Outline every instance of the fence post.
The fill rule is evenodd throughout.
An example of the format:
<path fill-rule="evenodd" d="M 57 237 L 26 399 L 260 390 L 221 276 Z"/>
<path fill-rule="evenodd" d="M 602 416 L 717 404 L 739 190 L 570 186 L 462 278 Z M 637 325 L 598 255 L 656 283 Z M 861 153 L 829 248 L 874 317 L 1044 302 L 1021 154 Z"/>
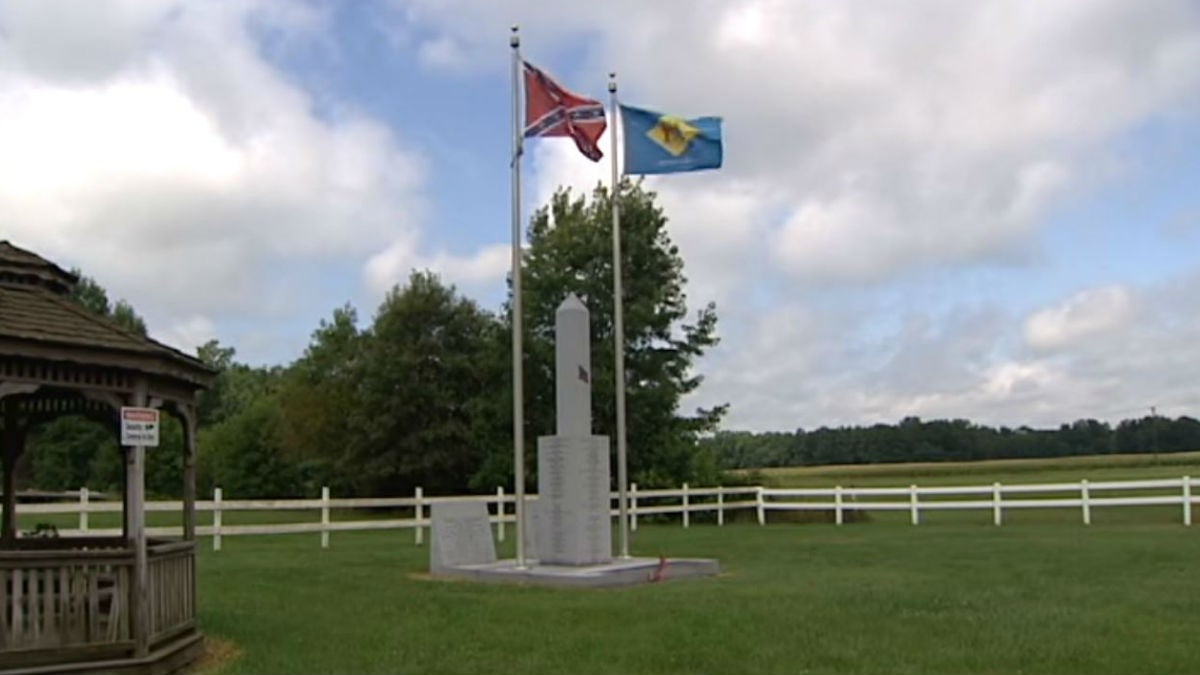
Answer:
<path fill-rule="evenodd" d="M 1091 521 L 1090 506 L 1090 500 L 1088 482 L 1085 478 L 1080 482 L 1081 492 L 1081 497 L 1083 524 L 1090 525 Z"/>
<path fill-rule="evenodd" d="M 913 483 L 910 487 L 910 499 L 911 521 L 912 526 L 919 525 L 920 521 L 918 495 L 917 486 Z"/>
<path fill-rule="evenodd" d="M 688 528 L 690 523 L 689 500 L 688 491 L 689 487 L 687 483 L 682 483 L 682 524 L 684 528 Z"/>
<path fill-rule="evenodd" d="M 497 486 L 497 507 L 498 525 L 497 534 L 499 542 L 505 542 L 505 522 L 504 491 L 503 486 Z"/>
<path fill-rule="evenodd" d="M 631 520 L 630 523 L 630 527 L 631 531 L 636 532 L 638 528 L 638 496 L 637 498 L 638 488 L 636 481 L 630 484 L 629 498 L 630 500 L 630 505 L 629 516 Z"/>
<path fill-rule="evenodd" d="M 222 496 L 222 489 L 215 486 L 213 498 L 213 551 L 220 551 L 222 544 L 221 536 L 222 516 L 221 508 Z"/>
<path fill-rule="evenodd" d="M 87 487 L 81 487 L 79 500 L 80 502 L 79 525 L 79 530 L 86 532 L 89 526 L 89 493 Z"/>
<path fill-rule="evenodd" d="M 723 498 L 724 492 L 724 487 L 718 487 L 717 498 L 718 513 L 717 514 L 719 527 L 724 525 L 724 500 Z"/>
<path fill-rule="evenodd" d="M 842 525 L 844 521 L 843 516 L 843 499 L 842 486 L 839 485 L 835 487 L 835 521 L 836 525 Z"/>
<path fill-rule="evenodd" d="M 995 482 L 993 485 L 993 522 L 995 526 L 1002 526 L 1002 488 L 1000 482 Z"/>
<path fill-rule="evenodd" d="M 321 522 L 322 526 L 321 537 L 321 548 L 326 550 L 329 546 L 330 537 L 328 527 L 330 523 L 330 510 L 329 506 L 330 496 L 330 492 L 328 486 L 323 486 L 321 493 L 322 506 L 321 509 Z"/>
<path fill-rule="evenodd" d="M 766 524 L 764 490 L 763 486 L 757 486 L 756 491 L 756 506 L 758 523 L 761 526 Z"/>
<path fill-rule="evenodd" d="M 1183 510 L 1183 524 L 1186 526 L 1191 526 L 1192 520 L 1191 492 L 1190 485 L 1191 480 L 1190 476 L 1184 476 L 1182 482 Z"/>
<path fill-rule="evenodd" d="M 423 517 L 423 505 L 422 507 L 423 489 L 419 486 L 415 488 L 415 544 L 419 546 L 423 545 L 423 528 L 421 524 Z"/>

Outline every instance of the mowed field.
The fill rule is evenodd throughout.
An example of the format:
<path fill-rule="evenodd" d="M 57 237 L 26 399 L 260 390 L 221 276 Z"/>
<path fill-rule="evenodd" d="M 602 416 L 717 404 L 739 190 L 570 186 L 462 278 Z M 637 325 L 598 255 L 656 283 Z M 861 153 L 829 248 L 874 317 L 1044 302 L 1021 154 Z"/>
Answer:
<path fill-rule="evenodd" d="M 770 488 L 905 487 L 912 485 L 925 487 L 1058 484 L 1065 483 L 1175 479 L 1188 475 L 1200 482 L 1200 452 L 1153 455 L 1105 455 L 1042 459 L 997 460 L 974 462 L 922 463 L 769 468 L 735 472 Z M 1091 509 L 1092 524 L 1166 524 L 1182 522 L 1182 506 L 1107 506 L 1093 505 Z M 1082 512 L 1075 508 L 1022 509 L 1004 509 L 1004 525 L 1080 523 Z M 921 524 L 991 524 L 992 516 L 990 505 L 980 509 L 947 511 L 924 508 L 921 513 Z M 868 509 L 855 514 L 861 519 L 879 523 L 908 523 L 909 513 L 902 511 L 881 511 Z M 810 513 L 768 511 L 768 521 L 832 521 L 832 512 Z M 1178 490 L 1158 488 L 1146 490 L 1093 490 L 1093 497 L 1130 497 L 1179 494 Z M 988 496 L 942 495 L 921 497 L 924 507 L 932 502 L 970 499 L 986 501 Z M 1020 495 L 1022 499 L 1079 497 L 1078 489 L 1071 492 L 1061 491 Z M 856 505 L 868 507 L 872 501 L 898 501 L 904 497 L 858 498 Z M 747 519 L 751 514 L 743 512 L 738 518 Z M 1193 495 L 1200 494 L 1200 490 L 1193 488 Z"/>
<path fill-rule="evenodd" d="M 1178 478 L 1187 474 L 1200 479 L 1200 451 L 1170 454 L 1096 455 L 1055 458 L 993 460 L 986 461 L 818 466 L 769 468 L 733 472 L 743 476 L 762 479 L 765 485 L 776 487 L 890 486 L 983 485 L 997 482 L 1008 484 L 1074 482 L 1084 479 L 1094 482 L 1112 480 L 1138 480 L 1160 478 Z"/>
<path fill-rule="evenodd" d="M 1165 524 L 1108 525 L 1036 524 L 1001 528 L 955 524 L 920 527 L 871 522 L 846 525 L 672 525 L 642 526 L 634 538 L 635 554 L 718 557 L 725 571 L 720 577 L 612 590 L 568 590 L 432 580 L 426 576 L 428 550 L 414 545 L 409 532 L 336 533 L 330 550 L 318 550 L 312 536 L 284 535 L 230 539 L 218 554 L 203 546 L 199 558 L 200 623 L 214 646 L 214 658 L 201 669 L 206 675 L 252 673 L 992 673 L 1200 673 L 1200 650 L 1194 648 L 1200 621 L 1195 602 L 1200 586 L 1200 530 Z"/>

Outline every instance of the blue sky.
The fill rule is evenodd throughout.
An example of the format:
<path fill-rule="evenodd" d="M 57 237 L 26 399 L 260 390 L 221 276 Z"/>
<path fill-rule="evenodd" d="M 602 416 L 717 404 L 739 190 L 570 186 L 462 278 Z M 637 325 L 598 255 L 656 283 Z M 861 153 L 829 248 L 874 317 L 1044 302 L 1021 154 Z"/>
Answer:
<path fill-rule="evenodd" d="M 521 24 L 525 56 L 580 93 L 602 97 L 608 70 L 619 71 L 623 100 L 676 113 L 725 117 L 726 166 L 718 172 L 652 178 L 684 257 L 691 303 L 717 302 L 723 343 L 696 365 L 707 382 L 687 405 L 730 403 L 729 428 L 775 429 L 894 421 L 905 416 L 966 417 L 986 423 L 1052 425 L 1086 416 L 1115 420 L 1157 409 L 1168 415 L 1200 415 L 1200 390 L 1192 382 L 1200 351 L 1200 8 L 1193 2 L 1066 1 L 1017 6 L 1002 1 L 829 3 L 768 0 L 540 4 L 531 0 L 377 0 L 349 3 L 252 0 L 224 3 L 7 1 L 0 2 L 0 236 L 90 274 L 144 313 L 155 336 L 187 349 L 216 337 L 253 363 L 283 363 L 298 355 L 318 321 L 348 301 L 368 320 L 386 289 L 416 268 L 432 268 L 489 309 L 500 306 L 508 267 L 510 107 L 508 26 Z M 591 164 L 563 140 L 532 141 L 524 167 L 526 214 L 561 184 L 584 190 L 608 175 L 608 163 Z"/>

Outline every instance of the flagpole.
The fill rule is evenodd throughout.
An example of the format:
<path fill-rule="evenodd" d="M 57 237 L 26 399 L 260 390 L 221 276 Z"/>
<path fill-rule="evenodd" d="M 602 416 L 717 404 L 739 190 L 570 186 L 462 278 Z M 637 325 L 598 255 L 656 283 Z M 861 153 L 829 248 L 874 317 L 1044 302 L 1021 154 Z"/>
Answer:
<path fill-rule="evenodd" d="M 512 177 L 512 236 L 511 269 L 513 295 L 512 314 L 513 410 L 514 474 L 516 531 L 516 567 L 522 568 L 526 567 L 525 548 L 525 482 L 524 459 L 523 340 L 523 327 L 521 257 L 521 207 L 520 170 L 522 150 L 522 136 L 520 124 L 520 87 L 519 82 L 521 61 L 518 26 L 514 25 L 511 30 L 510 45 L 512 49 L 512 114 L 513 136 Z"/>
<path fill-rule="evenodd" d="M 611 144 L 612 188 L 610 194 L 612 206 L 613 269 L 614 279 L 614 336 L 617 443 L 620 557 L 626 559 L 630 558 L 629 545 L 629 532 L 626 424 L 626 385 L 624 355 L 623 298 L 621 254 L 619 193 L 620 189 L 620 175 L 618 165 L 618 125 L 619 109 L 617 93 L 616 73 L 610 73 L 608 86 L 611 101 L 610 106 L 613 116 Z"/>

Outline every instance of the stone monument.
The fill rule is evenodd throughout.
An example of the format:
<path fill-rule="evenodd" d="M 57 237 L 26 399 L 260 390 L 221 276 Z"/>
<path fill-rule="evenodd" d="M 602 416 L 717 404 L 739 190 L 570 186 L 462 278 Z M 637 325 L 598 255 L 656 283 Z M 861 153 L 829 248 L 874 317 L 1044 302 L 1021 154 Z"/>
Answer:
<path fill-rule="evenodd" d="M 440 574 L 457 567 L 469 565 L 484 565 L 496 562 L 496 556 L 487 506 L 483 501 L 464 501 L 441 502 L 431 505 L 431 516 L 430 571 L 434 574 Z"/>
<path fill-rule="evenodd" d="M 539 563 L 555 565 L 595 565 L 612 561 L 609 437 L 592 435 L 591 396 L 590 314 L 580 299 L 571 293 L 556 310 L 555 330 L 556 434 L 538 438 L 538 496 L 535 538 Z"/>
<path fill-rule="evenodd" d="M 557 309 L 555 327 L 556 434 L 538 438 L 538 498 L 526 505 L 524 536 L 528 564 L 520 565 L 513 559 L 493 561 L 494 551 L 486 512 L 477 501 L 473 511 L 464 506 L 433 512 L 434 542 L 439 551 L 431 554 L 431 572 L 436 576 L 505 583 L 528 583 L 559 586 L 592 587 L 628 586 L 671 579 L 712 576 L 721 571 L 717 560 L 653 557 L 612 559 L 612 520 L 609 438 L 592 434 L 590 327 L 589 312 L 580 299 L 571 293 Z"/>

